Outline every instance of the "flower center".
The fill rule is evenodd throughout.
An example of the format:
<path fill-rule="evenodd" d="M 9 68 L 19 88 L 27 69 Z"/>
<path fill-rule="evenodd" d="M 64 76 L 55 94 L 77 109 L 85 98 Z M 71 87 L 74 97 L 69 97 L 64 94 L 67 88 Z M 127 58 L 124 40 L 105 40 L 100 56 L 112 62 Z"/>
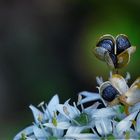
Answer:
<path fill-rule="evenodd" d="M 83 125 L 87 125 L 89 123 L 89 119 L 87 114 L 85 113 L 81 113 L 81 114 L 73 119 L 77 122 L 79 123 L 77 124 Z M 74 122 L 74 124 L 75 124 L 75 123 Z"/>

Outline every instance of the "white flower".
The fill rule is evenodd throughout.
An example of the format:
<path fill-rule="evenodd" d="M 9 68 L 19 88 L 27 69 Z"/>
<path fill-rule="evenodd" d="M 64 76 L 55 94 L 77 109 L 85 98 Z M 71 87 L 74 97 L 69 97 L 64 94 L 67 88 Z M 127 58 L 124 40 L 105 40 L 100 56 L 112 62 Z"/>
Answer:
<path fill-rule="evenodd" d="M 131 126 L 139 111 L 137 111 L 133 113 L 128 116 L 121 121 L 116 125 L 116 129 L 117 135 L 121 135 L 119 136 L 123 135 L 124 132 L 129 131 Z"/>
<path fill-rule="evenodd" d="M 13 140 L 19 140 L 23 137 L 27 138 L 27 135 L 33 135 L 33 126 L 30 126 L 24 129 L 15 136 Z"/>
<path fill-rule="evenodd" d="M 58 95 L 55 95 L 51 100 L 48 105 L 47 104 L 45 109 L 44 104 L 44 102 L 43 102 L 38 106 L 42 108 L 43 112 L 38 109 L 32 105 L 29 106 L 32 111 L 34 117 L 34 121 L 33 125 L 30 126 L 26 128 L 19 133 L 14 137 L 14 140 L 20 140 L 21 138 L 26 139 L 37 140 L 35 139 L 41 140 L 45 140 L 51 137 L 53 138 L 54 137 L 58 138 L 62 136 L 63 136 L 63 131 L 69 127 L 69 122 L 64 122 L 63 119 L 64 117 L 58 114 L 58 117 L 56 121 L 54 115 L 55 114 L 57 114 L 56 107 L 58 106 L 59 102 L 59 100 Z M 54 128 L 52 124 L 54 124 L 57 123 L 57 125 L 54 130 L 53 128 Z M 57 130 L 57 129 L 61 129 L 62 130 Z M 58 121 L 61 120 L 61 122 Z M 47 122 L 49 123 L 46 123 Z M 54 123 L 51 123 L 52 122 Z M 53 129 L 50 129 L 51 128 Z"/>

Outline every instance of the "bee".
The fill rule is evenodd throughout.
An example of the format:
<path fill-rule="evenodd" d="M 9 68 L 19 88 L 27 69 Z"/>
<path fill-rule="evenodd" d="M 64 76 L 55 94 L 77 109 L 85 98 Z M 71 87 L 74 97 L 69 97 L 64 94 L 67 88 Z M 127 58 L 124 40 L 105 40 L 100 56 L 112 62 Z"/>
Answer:
<path fill-rule="evenodd" d="M 98 87 L 99 91 L 99 93 L 101 96 L 105 105 L 107 105 L 111 106 L 116 105 L 120 103 L 128 107 L 131 106 L 135 105 L 136 103 L 140 102 L 140 77 L 138 77 L 130 87 L 128 87 L 127 82 L 130 77 L 128 73 L 125 79 L 121 75 L 117 74 L 111 74 L 111 75 L 108 81 L 104 82 L 103 82 L 102 78 L 97 77 L 97 82 L 100 86 Z"/>
<path fill-rule="evenodd" d="M 127 36 L 123 34 L 120 34 L 116 36 L 116 38 L 109 34 L 105 34 L 107 35 L 103 35 L 98 41 L 95 48 L 94 48 L 93 52 L 97 58 L 101 60 L 101 61 L 105 61 L 110 68 L 113 69 L 119 69 L 125 66 L 129 63 L 131 54 L 135 52 L 136 48 L 135 46 L 131 46 L 131 44 Z"/>

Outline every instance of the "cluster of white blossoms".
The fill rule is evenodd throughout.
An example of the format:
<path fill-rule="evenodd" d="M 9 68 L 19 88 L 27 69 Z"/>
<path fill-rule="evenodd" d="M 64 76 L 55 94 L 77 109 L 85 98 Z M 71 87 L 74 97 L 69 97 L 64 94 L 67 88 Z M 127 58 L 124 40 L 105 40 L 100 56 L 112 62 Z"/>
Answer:
<path fill-rule="evenodd" d="M 58 95 L 55 95 L 47 105 L 43 102 L 38 105 L 42 111 L 41 111 L 32 105 L 30 105 L 34 118 L 33 124 L 23 130 L 14 137 L 14 140 L 97 140 L 95 139 L 104 140 L 109 140 L 124 139 L 128 140 L 131 139 L 140 140 L 140 77 L 136 79 L 133 84 L 129 87 L 127 83 L 130 78 L 129 72 L 125 78 L 118 74 L 118 69 L 122 68 L 128 64 L 130 60 L 130 55 L 136 51 L 136 47 L 132 46 L 126 35 L 120 34 L 115 38 L 111 35 L 105 35 L 100 38 L 96 46 L 94 49 L 94 53 L 97 58 L 107 63 L 110 68 L 114 70 L 115 73 L 111 73 L 108 81 L 103 82 L 103 77 L 97 77 L 96 79 L 99 87 L 97 87 L 100 93 L 95 93 L 84 91 L 78 94 L 78 101 L 70 104 L 70 98 L 64 104 L 60 104 Z M 91 102 L 88 107 L 88 102 Z"/>
<path fill-rule="evenodd" d="M 123 139 L 140 139 L 140 103 L 135 104 L 134 106 L 129 108 L 129 115 L 125 113 L 124 106 L 120 104 L 112 106 L 104 106 L 104 103 L 102 101 L 102 97 L 97 93 L 93 93 L 85 91 L 78 94 L 78 102 L 73 102 L 72 106 L 69 102 L 70 99 L 65 102 L 64 104 L 60 104 L 58 95 L 53 96 L 53 97 L 48 104 L 43 102 L 39 104 L 37 108 L 32 105 L 29 106 L 34 116 L 34 123 L 23 130 L 14 137 L 14 140 L 88 140 L 99 139 L 104 140 L 104 139 L 108 140 Z M 90 101 L 94 101 L 92 105 L 85 107 L 85 103 Z M 41 107 L 41 110 L 37 109 Z"/>

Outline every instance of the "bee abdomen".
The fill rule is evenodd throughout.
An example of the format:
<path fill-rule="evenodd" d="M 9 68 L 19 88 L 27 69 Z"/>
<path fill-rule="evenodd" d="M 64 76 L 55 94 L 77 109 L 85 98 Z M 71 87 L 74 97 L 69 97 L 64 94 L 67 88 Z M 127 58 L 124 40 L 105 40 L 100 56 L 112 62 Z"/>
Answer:
<path fill-rule="evenodd" d="M 107 101 L 110 102 L 114 100 L 117 94 L 119 94 L 117 90 L 111 85 L 107 86 L 103 91 L 102 94 L 102 98 Z"/>

